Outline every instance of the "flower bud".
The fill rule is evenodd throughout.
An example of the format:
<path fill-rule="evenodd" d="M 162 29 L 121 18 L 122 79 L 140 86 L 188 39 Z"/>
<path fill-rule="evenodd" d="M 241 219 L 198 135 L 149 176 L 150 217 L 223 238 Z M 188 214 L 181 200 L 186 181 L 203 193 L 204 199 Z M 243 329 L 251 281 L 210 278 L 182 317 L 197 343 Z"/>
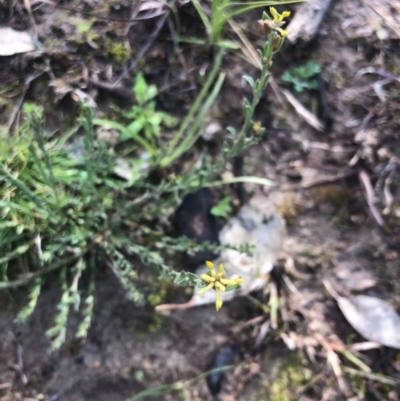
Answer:
<path fill-rule="evenodd" d="M 266 20 L 258 20 L 258 24 L 259 24 L 266 34 L 267 35 L 269 35 L 271 31 L 270 21 Z"/>
<path fill-rule="evenodd" d="M 273 40 L 272 45 L 273 50 L 275 50 L 279 48 L 282 38 L 281 37 L 279 34 L 276 34 Z"/>

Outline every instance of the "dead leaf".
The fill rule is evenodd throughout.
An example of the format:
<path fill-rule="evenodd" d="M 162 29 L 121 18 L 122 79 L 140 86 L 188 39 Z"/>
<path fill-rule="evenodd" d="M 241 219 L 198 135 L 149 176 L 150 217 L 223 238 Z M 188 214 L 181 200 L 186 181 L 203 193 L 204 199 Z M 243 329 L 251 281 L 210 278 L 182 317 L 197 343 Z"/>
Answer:
<path fill-rule="evenodd" d="M 36 47 L 33 40 L 31 36 L 28 32 L 22 31 L 15 31 L 14 29 L 7 27 L 0 27 L 0 56 L 10 56 L 19 53 L 24 53 L 29 52 L 35 50 Z"/>
<path fill-rule="evenodd" d="M 386 302 L 380 299 L 374 297 L 362 295 L 358 295 L 350 298 L 336 297 L 338 305 L 345 317 L 355 330 L 361 334 L 366 340 L 373 341 L 385 346 L 400 349 L 400 317 L 392 307 Z"/>

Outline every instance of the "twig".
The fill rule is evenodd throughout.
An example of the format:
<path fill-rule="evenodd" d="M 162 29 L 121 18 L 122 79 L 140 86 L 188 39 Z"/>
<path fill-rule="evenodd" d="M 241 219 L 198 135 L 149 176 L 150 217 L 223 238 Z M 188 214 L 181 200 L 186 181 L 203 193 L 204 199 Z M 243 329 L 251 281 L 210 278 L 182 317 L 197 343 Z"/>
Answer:
<path fill-rule="evenodd" d="M 325 350 L 327 354 L 327 361 L 331 366 L 337 379 L 340 389 L 343 394 L 347 394 L 347 388 L 343 380 L 341 367 L 340 360 L 338 356 L 331 346 L 323 337 L 320 333 L 315 333 L 314 336 L 316 340 L 320 343 Z"/>
<path fill-rule="evenodd" d="M 162 28 L 166 20 L 170 13 L 165 13 L 160 19 L 157 24 L 156 27 L 149 37 L 145 45 L 141 48 L 136 57 L 133 61 L 129 62 L 128 66 L 118 77 L 113 83 L 112 87 L 114 87 L 120 83 L 132 69 L 134 69 L 137 64 L 145 55 L 152 45 L 158 34 Z"/>
<path fill-rule="evenodd" d="M 400 78 L 395 76 L 392 74 L 386 71 L 381 69 L 377 69 L 373 67 L 369 67 L 361 69 L 360 69 L 356 75 L 356 77 L 369 73 L 370 74 L 375 74 L 387 79 L 400 83 Z"/>
<path fill-rule="evenodd" d="M 399 162 L 396 157 L 392 157 L 389 161 L 387 165 L 380 174 L 380 175 L 375 186 L 375 191 L 380 194 L 383 192 L 384 199 L 386 204 L 383 214 L 389 214 L 394 199 L 392 194 L 390 190 L 390 186 L 392 181 L 392 178 L 397 169 Z"/>
<path fill-rule="evenodd" d="M 372 185 L 370 179 L 368 175 L 364 170 L 360 170 L 359 173 L 359 179 L 363 186 L 365 190 L 365 192 L 367 203 L 370 209 L 373 216 L 379 225 L 382 226 L 384 225 L 384 222 L 377 208 L 376 207 L 374 200 L 374 193 Z"/>
<path fill-rule="evenodd" d="M 114 87 L 114 84 L 113 84 L 92 78 L 90 78 L 89 81 L 91 84 L 105 91 L 112 93 L 112 94 L 120 97 L 127 100 L 128 102 L 133 103 L 137 100 L 132 90 L 129 90 L 123 87 Z"/>
<path fill-rule="evenodd" d="M 270 320 L 271 326 L 275 331 L 278 327 L 278 310 L 280 306 L 280 301 L 276 284 L 272 281 L 270 283 L 270 298 L 268 306 L 270 307 Z"/>
<path fill-rule="evenodd" d="M 330 178 L 326 178 L 307 183 L 301 184 L 296 184 L 284 186 L 279 189 L 284 192 L 301 190 L 302 189 L 309 189 L 314 187 L 319 186 L 330 184 L 339 181 L 357 174 L 357 170 L 347 170 L 349 171 L 345 171 L 340 174 Z"/>
<path fill-rule="evenodd" d="M 266 320 L 261 326 L 258 333 L 253 346 L 254 349 L 258 349 L 261 344 L 266 337 L 270 329 L 270 321 Z"/>
<path fill-rule="evenodd" d="M 370 379 L 368 380 L 378 381 L 378 382 L 394 386 L 398 386 L 400 384 L 400 380 L 399 379 L 381 375 L 379 374 L 365 372 L 352 368 L 348 367 L 344 367 L 343 370 L 348 373 L 358 376 L 366 378 Z"/>
<path fill-rule="evenodd" d="M 255 66 L 259 69 L 261 70 L 262 67 L 260 59 L 254 47 L 244 34 L 242 30 L 239 25 L 232 20 L 228 20 L 229 24 L 241 41 L 242 41 L 243 45 L 241 48 L 243 53 L 249 60 Z"/>
<path fill-rule="evenodd" d="M 281 89 L 281 93 L 285 96 L 286 100 L 292 105 L 297 113 L 310 125 L 318 131 L 323 132 L 324 130 L 322 122 L 312 113 L 303 106 L 290 92 L 285 89 Z"/>
<path fill-rule="evenodd" d="M 46 71 L 41 71 L 41 72 L 34 74 L 31 75 L 26 78 L 24 83 L 25 87 L 21 94 L 20 94 L 15 106 L 13 110 L 10 114 L 10 116 L 7 123 L 7 130 L 10 131 L 14 124 L 20 111 L 27 92 L 29 88 L 31 83 L 37 78 L 41 76 Z"/>
<path fill-rule="evenodd" d="M 346 147 L 339 145 L 332 145 L 334 146 L 321 142 L 310 142 L 304 145 L 308 150 L 309 149 L 316 149 L 334 153 L 342 153 L 351 152 L 355 151 L 355 147 L 351 147 L 351 146 Z"/>
<path fill-rule="evenodd" d="M 340 297 L 339 295 L 333 287 L 331 283 L 327 280 L 323 280 L 322 282 L 328 292 L 334 299 L 338 300 Z"/>
<path fill-rule="evenodd" d="M 315 37 L 327 11 L 331 5 L 332 0 L 309 0 L 309 1 L 302 3 L 298 8 L 294 17 L 287 28 L 288 32 L 288 40 L 293 43 L 300 39 L 306 42 L 310 41 Z"/>
<path fill-rule="evenodd" d="M 32 28 L 34 32 L 34 39 L 37 40 L 38 36 L 38 31 L 37 27 L 33 14 L 31 6 L 30 0 L 24 0 L 24 4 L 25 8 L 27 11 Z"/>
<path fill-rule="evenodd" d="M 66 391 L 65 389 L 63 390 L 62 390 L 50 397 L 51 398 L 46 399 L 46 401 L 56 401 L 61 398 L 61 397 L 65 395 Z"/>
<path fill-rule="evenodd" d="M 377 349 L 382 347 L 381 344 L 372 341 L 369 341 L 360 343 L 352 344 L 351 344 L 347 346 L 348 350 L 353 352 L 354 351 L 364 351 L 373 349 Z"/>

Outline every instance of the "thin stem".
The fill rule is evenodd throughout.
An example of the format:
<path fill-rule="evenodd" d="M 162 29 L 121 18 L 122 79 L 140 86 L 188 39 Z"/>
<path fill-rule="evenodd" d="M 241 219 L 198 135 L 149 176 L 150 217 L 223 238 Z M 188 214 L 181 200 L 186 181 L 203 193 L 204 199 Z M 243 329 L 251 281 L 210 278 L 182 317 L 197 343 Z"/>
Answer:
<path fill-rule="evenodd" d="M 263 50 L 262 69 L 260 77 L 259 84 L 253 88 L 253 97 L 251 105 L 251 113 L 247 114 L 243 125 L 238 138 L 245 138 L 251 127 L 252 123 L 252 117 L 255 110 L 260 100 L 263 89 L 264 90 L 268 83 L 270 75 L 269 70 L 269 63 L 270 63 L 273 51 L 273 42 L 275 34 L 272 30 L 268 36 L 268 40 L 265 45 Z"/>

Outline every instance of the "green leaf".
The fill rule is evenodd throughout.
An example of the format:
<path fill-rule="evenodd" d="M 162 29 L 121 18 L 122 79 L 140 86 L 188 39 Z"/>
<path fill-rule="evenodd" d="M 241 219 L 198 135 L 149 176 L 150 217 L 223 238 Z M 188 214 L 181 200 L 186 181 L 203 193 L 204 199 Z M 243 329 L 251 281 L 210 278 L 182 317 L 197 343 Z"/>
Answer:
<path fill-rule="evenodd" d="M 228 196 L 220 200 L 218 204 L 211 208 L 211 214 L 218 217 L 228 217 L 232 211 L 231 202 L 231 198 Z"/>
<path fill-rule="evenodd" d="M 106 128 L 118 129 L 125 138 L 129 138 L 130 137 L 136 141 L 145 148 L 147 152 L 153 155 L 157 152 L 156 151 L 146 140 L 136 133 L 132 132 L 134 131 L 129 131 L 126 127 L 119 123 L 108 120 L 102 119 L 94 119 L 93 122 L 94 125 L 98 125 L 102 126 Z"/>
<path fill-rule="evenodd" d="M 158 112 L 162 120 L 162 124 L 169 128 L 172 128 L 178 125 L 179 121 L 177 118 L 166 113 L 162 112 Z"/>
<path fill-rule="evenodd" d="M 150 85 L 147 90 L 147 98 L 146 100 L 148 101 L 152 99 L 157 96 L 158 92 L 157 87 L 154 85 Z"/>
<path fill-rule="evenodd" d="M 227 292 L 235 290 L 240 288 L 240 285 L 238 284 L 234 285 L 230 285 L 225 288 L 225 292 Z"/>
<path fill-rule="evenodd" d="M 147 117 L 147 119 L 148 123 L 155 126 L 159 126 L 161 124 L 162 120 L 162 116 L 158 113 L 154 113 L 153 115 Z"/>
<path fill-rule="evenodd" d="M 252 108 L 248 100 L 246 99 L 244 99 L 244 111 L 245 119 L 251 118 L 252 110 Z"/>
<path fill-rule="evenodd" d="M 218 46 L 232 50 L 235 50 L 240 49 L 240 45 L 237 42 L 229 40 L 220 40 L 215 44 Z"/>
<path fill-rule="evenodd" d="M 227 126 L 227 130 L 233 135 L 234 138 L 237 134 L 237 132 L 235 128 L 229 126 L 228 128 Z"/>
<path fill-rule="evenodd" d="M 144 78 L 142 73 L 139 73 L 136 78 L 135 84 L 133 88 L 133 92 L 135 93 L 137 102 L 141 105 L 144 105 L 148 99 L 147 94 L 148 89 L 149 89 L 147 84 Z"/>
<path fill-rule="evenodd" d="M 13 259 L 27 252 L 31 245 L 31 243 L 26 244 L 22 245 L 21 245 L 17 247 L 17 248 L 10 252 L 6 255 L 0 258 L 0 263 L 8 262 L 8 261 Z"/>
<path fill-rule="evenodd" d="M 292 84 L 296 92 L 300 93 L 307 89 L 318 89 L 318 81 L 314 78 L 321 70 L 319 65 L 313 61 L 309 61 L 305 64 L 291 69 L 282 74 L 281 78 L 281 82 L 288 84 Z"/>
<path fill-rule="evenodd" d="M 245 75 L 242 77 L 248 82 L 252 89 L 254 89 L 255 83 L 254 79 L 252 77 Z"/>
<path fill-rule="evenodd" d="M 121 136 L 121 140 L 131 139 L 143 129 L 144 125 L 145 122 L 143 118 L 139 118 L 127 126 L 127 130 Z M 127 137 L 124 136 L 126 135 Z"/>

